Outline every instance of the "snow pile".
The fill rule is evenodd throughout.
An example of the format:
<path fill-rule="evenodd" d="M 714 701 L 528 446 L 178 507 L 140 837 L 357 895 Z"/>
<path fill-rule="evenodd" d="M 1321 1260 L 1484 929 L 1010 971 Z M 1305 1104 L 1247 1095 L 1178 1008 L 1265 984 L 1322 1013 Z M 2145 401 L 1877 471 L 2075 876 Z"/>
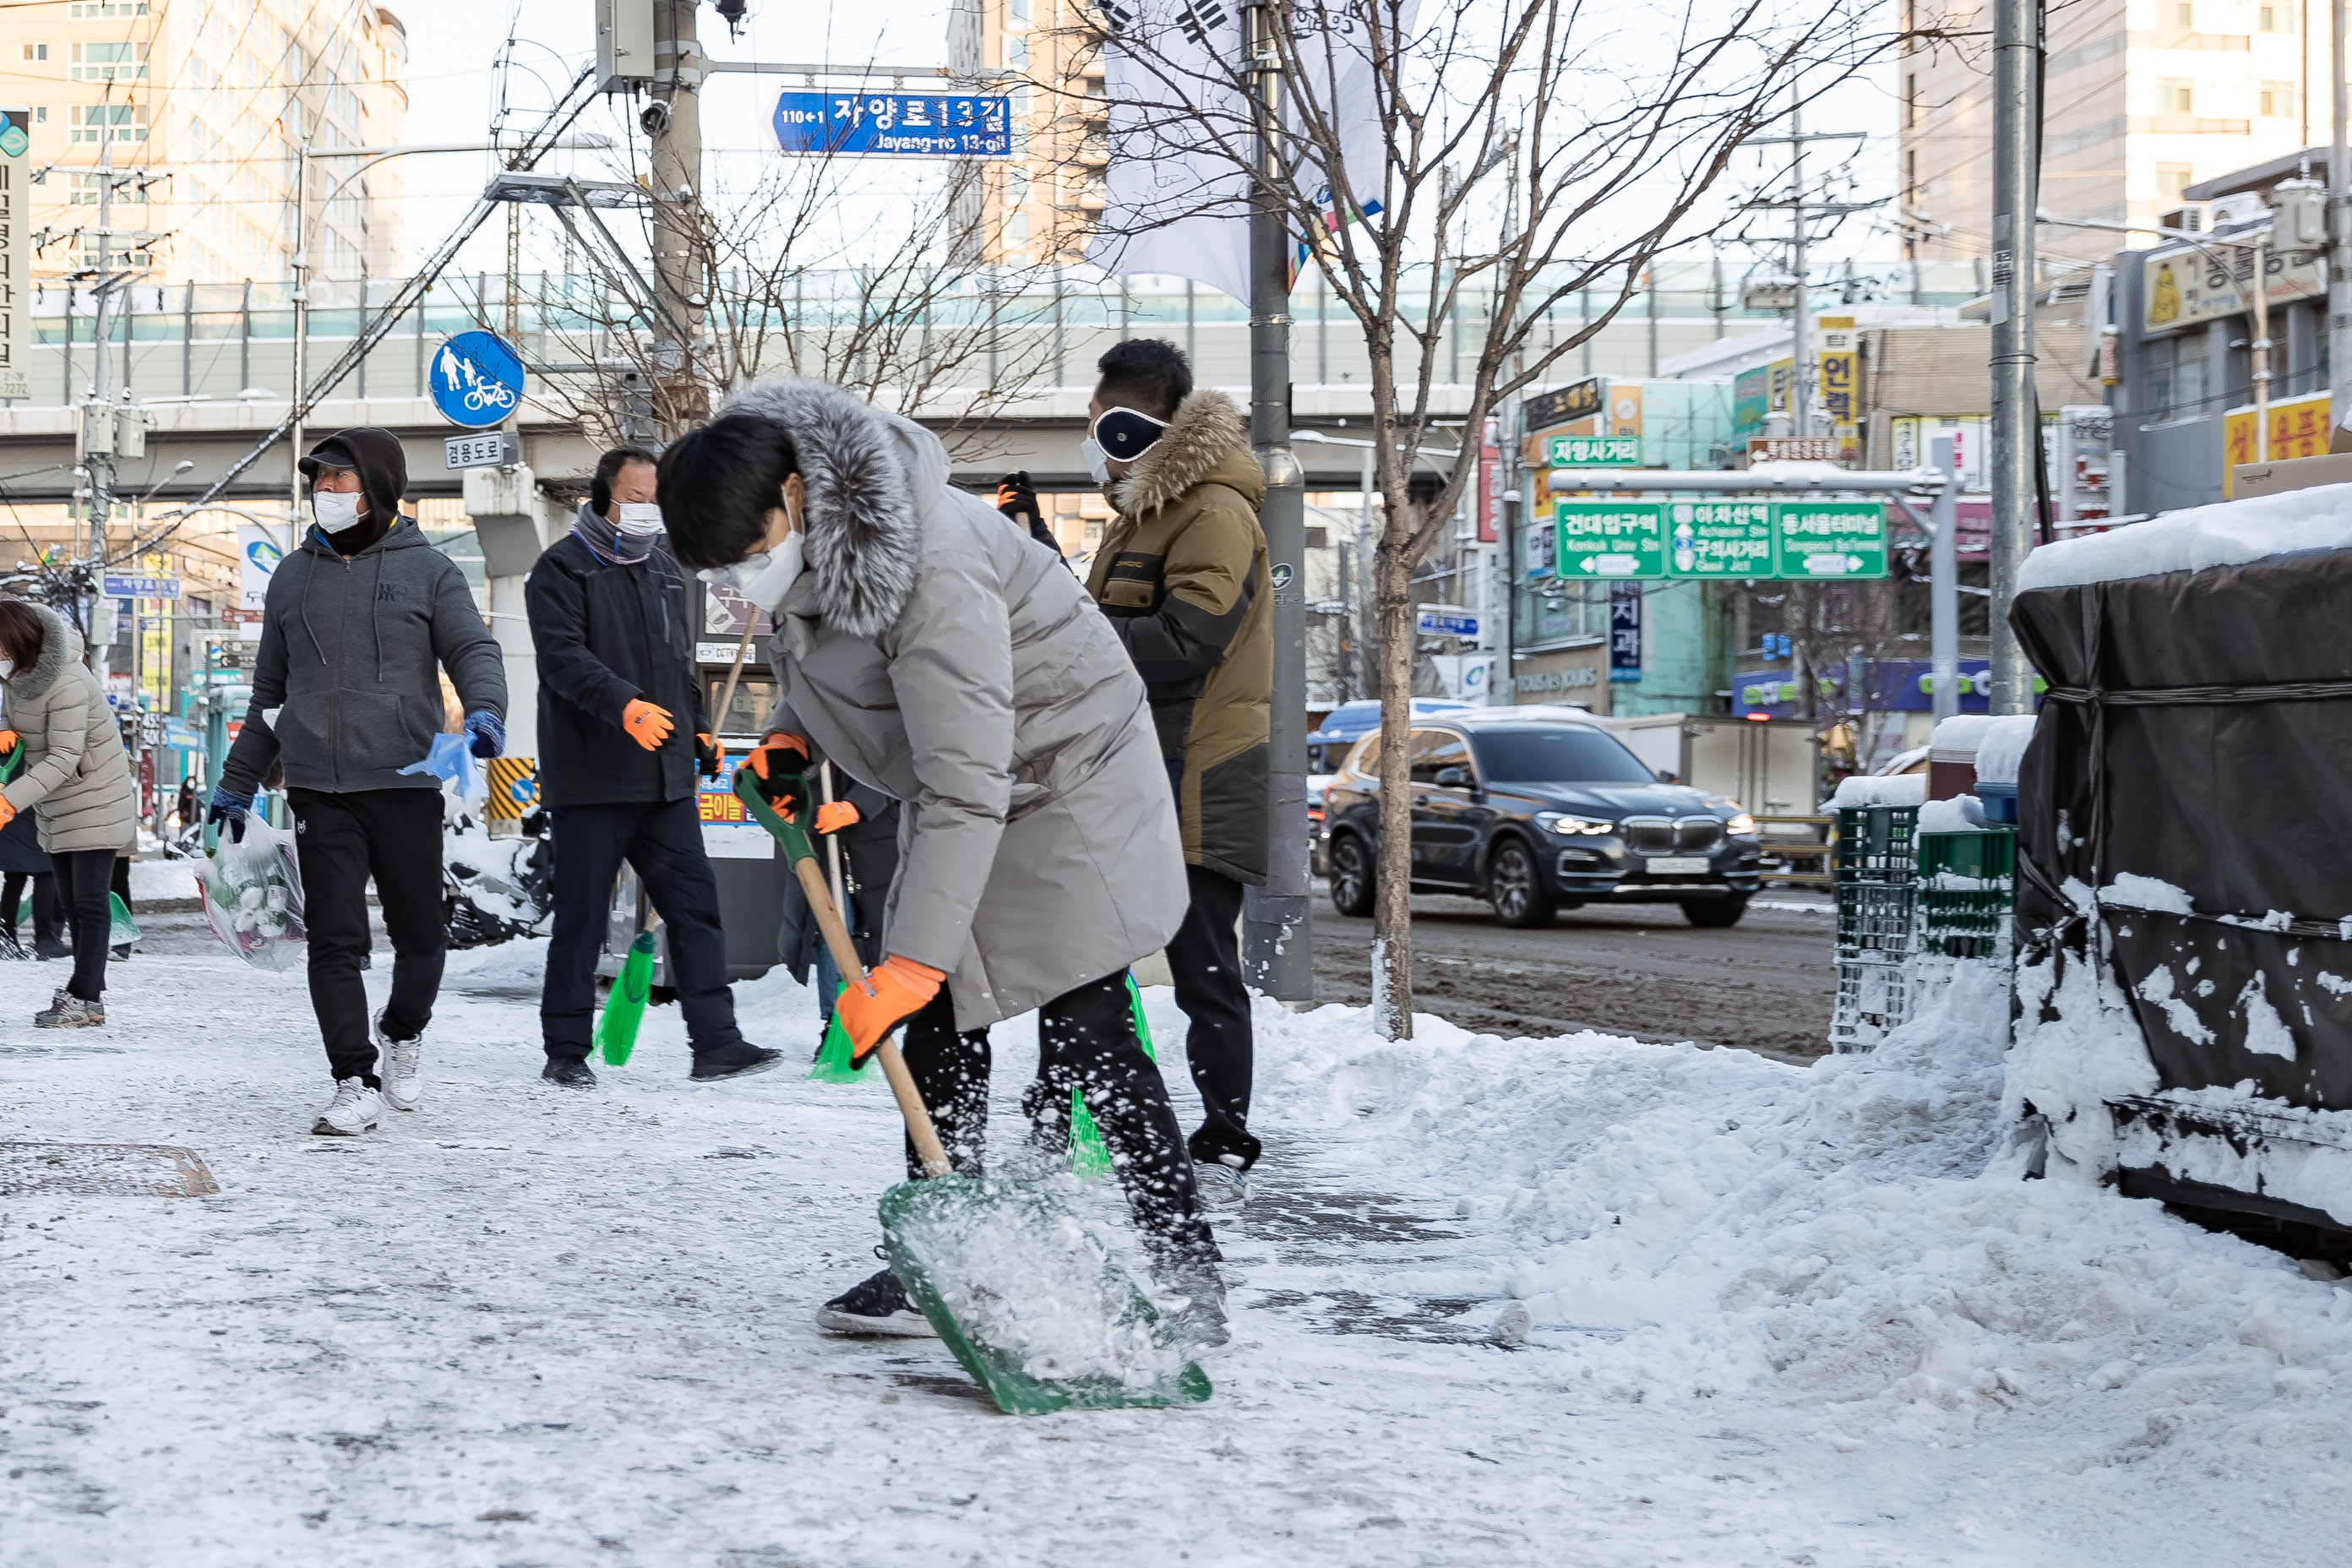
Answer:
<path fill-rule="evenodd" d="M 2031 744 L 2037 721 L 2033 715 L 2016 715 L 1990 718 L 1978 738 L 1975 768 L 1976 780 L 1980 784 L 2016 784 L 2024 754 Z"/>
<path fill-rule="evenodd" d="M 1916 823 L 1919 833 L 1980 832 L 1988 829 L 1981 801 L 1974 795 L 1925 802 Z"/>
<path fill-rule="evenodd" d="M 1931 736 L 1930 748 L 1934 761 L 1966 761 L 1974 757 L 1984 730 L 1995 721 L 1993 716 L 1986 714 L 1958 714 L 1937 721 Z"/>
<path fill-rule="evenodd" d="M 2338 484 L 2189 509 L 2132 526 L 2042 545 L 2031 552 L 2019 573 L 2018 590 L 2067 587 L 2247 563 L 2293 552 L 2352 546 L 2352 484 Z"/>
<path fill-rule="evenodd" d="M 1918 806 L 1925 802 L 1927 777 L 1924 773 L 1882 777 L 1855 774 L 1842 780 L 1827 805 L 1829 808 L 1883 806 Z"/>
<path fill-rule="evenodd" d="M 1375 1139 L 1405 1164 L 1462 1194 L 1458 1210 L 1494 1247 L 1490 1284 L 1526 1309 L 1531 1343 L 1575 1350 L 1574 1385 L 1598 1397 L 1647 1404 L 1747 1397 L 1795 1410 L 1842 1449 L 1874 1435 L 1947 1442 L 2011 1420 L 2057 1432 L 2085 1467 L 2138 1458 L 2132 1442 L 2168 1449 L 2168 1464 L 2233 1463 L 2247 1443 L 2284 1443 L 2323 1464 L 2341 1428 L 2310 1415 L 2352 1392 L 2352 1296 L 2305 1279 L 2284 1258 L 2209 1234 L 2084 1181 L 2021 1181 L 2032 1149 L 2011 1138 L 2019 1106 L 2002 1102 L 2007 994 L 1982 965 L 1959 964 L 1948 989 L 1870 1055 L 1830 1058 L 1800 1070 L 1735 1052 L 1643 1045 L 1588 1034 L 1538 1043 L 1469 1037 L 1431 1021 L 1410 1045 L 1384 1045 L 1337 1026 L 1317 1038 L 1306 1020 L 1275 1071 L 1271 1099 L 1318 1106 L 1324 1131 Z M 2043 1051 L 2045 1068 L 2095 1072 L 2096 1053 Z M 2114 1442 L 2147 1423 L 2157 1438 Z"/>

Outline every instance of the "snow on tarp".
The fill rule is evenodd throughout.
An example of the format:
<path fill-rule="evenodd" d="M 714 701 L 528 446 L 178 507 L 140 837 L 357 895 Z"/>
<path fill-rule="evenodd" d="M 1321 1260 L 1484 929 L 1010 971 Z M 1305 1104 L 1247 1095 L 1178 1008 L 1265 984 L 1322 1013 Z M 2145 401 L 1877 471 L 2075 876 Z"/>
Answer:
<path fill-rule="evenodd" d="M 1843 779 L 1827 805 L 1829 808 L 1854 808 L 1876 806 L 1917 806 L 1925 803 L 1927 780 L 1926 773 L 1910 773 L 1884 777 L 1855 774 Z"/>
<path fill-rule="evenodd" d="M 1987 714 L 1957 714 L 1943 719 L 1936 724 L 1930 739 L 1931 751 L 1937 760 L 1956 760 L 1974 755 L 1985 728 L 1994 721 L 1994 716 Z"/>
<path fill-rule="evenodd" d="M 2038 720 L 2032 715 L 1988 716 L 1976 743 L 1975 778 L 1980 783 L 2015 784 L 2023 757 L 2033 736 Z"/>
<path fill-rule="evenodd" d="M 1921 807 L 1916 826 L 1920 834 L 1988 831 L 1979 797 L 1971 795 L 1926 802 Z"/>
<path fill-rule="evenodd" d="M 2074 586 L 2246 563 L 2293 552 L 2352 547 L 2352 484 L 2338 484 L 2184 510 L 2144 522 L 2042 545 L 2032 551 L 2019 571 L 2018 591 Z"/>

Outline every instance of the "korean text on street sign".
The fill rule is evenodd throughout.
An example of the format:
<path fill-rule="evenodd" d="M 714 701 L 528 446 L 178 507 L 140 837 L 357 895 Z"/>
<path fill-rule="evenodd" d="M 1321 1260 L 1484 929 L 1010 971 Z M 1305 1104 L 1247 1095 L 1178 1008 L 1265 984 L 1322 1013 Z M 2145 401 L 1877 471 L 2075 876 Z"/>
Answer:
<path fill-rule="evenodd" d="M 31 195 L 26 167 L 32 114 L 28 109 L 0 109 L 0 397 L 30 398 L 29 369 L 34 345 L 31 318 Z"/>
<path fill-rule="evenodd" d="M 792 91 L 781 93 L 772 121 L 780 147 L 785 153 L 972 158 L 1011 157 L 1010 98 L 1003 95 Z"/>
<path fill-rule="evenodd" d="M 475 329 L 451 337 L 433 354 L 427 370 L 431 394 L 437 409 L 453 423 L 475 429 L 499 425 L 516 411 L 526 386 L 525 372 L 519 354 L 493 332 Z"/>
<path fill-rule="evenodd" d="M 478 467 L 511 466 L 519 461 L 519 442 L 509 432 L 496 431 L 478 435 L 445 438 L 445 468 L 456 470 Z"/>
<path fill-rule="evenodd" d="M 1557 528 L 1556 575 L 1563 579 L 1624 579 L 1662 577 L 1666 574 L 1664 505 L 1657 502 L 1560 500 L 1554 504 Z"/>
<path fill-rule="evenodd" d="M 1884 578 L 1889 574 L 1884 503 L 1877 501 L 1809 500 L 1777 502 L 1774 509 L 1778 546 L 1774 575 L 1786 581 L 1832 578 Z"/>
<path fill-rule="evenodd" d="M 1548 458 L 1551 466 L 1560 468 L 1638 467 L 1643 459 L 1641 436 L 1555 436 L 1548 440 Z"/>
<path fill-rule="evenodd" d="M 107 574 L 102 579 L 102 594 L 105 598 L 176 600 L 183 595 L 183 580 L 177 577 Z"/>
<path fill-rule="evenodd" d="M 1638 582 L 1612 583 L 1609 587 L 1609 679 L 1612 681 L 1639 681 L 1643 676 L 1643 591 Z"/>
<path fill-rule="evenodd" d="M 1757 500 L 1709 501 L 1676 501 L 1669 504 L 1670 569 L 1674 576 L 1746 579 L 1771 576 L 1774 570 L 1773 502 Z"/>
<path fill-rule="evenodd" d="M 1480 635 L 1481 621 L 1478 613 L 1450 605 L 1422 605 L 1417 608 L 1416 634 L 1424 637 L 1446 637 L 1475 639 Z"/>

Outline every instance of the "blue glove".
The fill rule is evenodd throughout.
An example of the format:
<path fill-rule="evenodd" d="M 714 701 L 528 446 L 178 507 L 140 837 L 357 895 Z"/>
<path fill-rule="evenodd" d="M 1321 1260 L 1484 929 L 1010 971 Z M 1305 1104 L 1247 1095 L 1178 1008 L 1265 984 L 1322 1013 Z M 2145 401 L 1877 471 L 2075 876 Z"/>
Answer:
<path fill-rule="evenodd" d="M 437 732 L 433 738 L 426 757 L 396 771 L 401 774 L 426 774 L 457 784 L 461 799 L 473 795 L 473 763 L 464 736 Z M 493 716 L 481 715 L 497 722 Z"/>
<path fill-rule="evenodd" d="M 209 804 L 207 825 L 216 827 L 226 826 L 233 843 L 241 843 L 252 801 L 251 795 L 236 795 L 224 784 L 216 787 Z"/>
<path fill-rule="evenodd" d="M 496 758 L 502 751 L 506 741 L 503 722 L 499 716 L 488 710 L 477 710 L 467 715 L 464 724 L 465 731 L 470 739 L 470 751 L 475 757 L 482 759 Z"/>

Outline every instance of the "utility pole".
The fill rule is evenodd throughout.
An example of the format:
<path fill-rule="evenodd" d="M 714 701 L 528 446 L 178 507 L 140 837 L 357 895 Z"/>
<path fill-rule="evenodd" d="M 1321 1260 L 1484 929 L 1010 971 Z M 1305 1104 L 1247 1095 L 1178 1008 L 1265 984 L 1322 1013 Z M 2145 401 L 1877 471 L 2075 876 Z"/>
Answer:
<path fill-rule="evenodd" d="M 290 259 L 295 285 L 293 295 L 294 335 L 292 350 L 291 426 L 289 436 L 289 510 L 293 520 L 292 537 L 299 543 L 305 531 L 301 523 L 305 497 L 300 461 L 305 434 L 308 315 L 308 292 L 310 276 L 307 247 L 309 237 L 308 193 L 310 140 L 307 134 L 296 153 L 297 196 L 294 248 Z"/>
<path fill-rule="evenodd" d="M 1792 250 L 1792 342 L 1789 398 L 1790 408 L 1790 435 L 1800 438 L 1811 437 L 1810 308 L 1808 283 L 1808 241 L 1803 166 L 1805 141 L 1801 124 L 1801 84 L 1792 80 L 1790 118 Z"/>
<path fill-rule="evenodd" d="M 702 400 L 696 393 L 690 361 L 704 304 L 700 262 L 703 227 L 699 202 L 702 152 L 698 89 L 707 66 L 697 34 L 697 0 L 656 0 L 655 99 L 640 118 L 649 138 L 649 176 L 653 191 L 657 338 L 652 357 L 656 376 L 656 419 L 665 437 L 703 414 Z"/>
<path fill-rule="evenodd" d="M 2329 196 L 2328 333 L 2332 422 L 2340 427 L 2352 414 L 2352 139 L 2347 139 L 2347 122 L 2352 121 L 2352 94 L 2347 94 L 2347 0 L 2334 0 L 2331 7 L 2332 133 L 2328 174 Z"/>
<path fill-rule="evenodd" d="M 2039 41 L 2035 0 L 1995 0 L 1994 160 L 1991 319 L 1990 554 L 1990 711 L 2003 715 L 2032 712 L 2032 673 L 2008 618 L 2020 568 L 2032 543 L 2032 512 L 2040 446 L 2035 407 L 2034 299 Z"/>
<path fill-rule="evenodd" d="M 979 268 L 984 260 L 983 165 L 976 160 L 957 161 L 950 172 L 950 266 L 961 271 Z M 980 0 L 950 0 L 946 43 L 950 75 L 958 90 L 974 90 L 985 69 L 982 58 L 983 29 Z"/>
<path fill-rule="evenodd" d="M 89 595 L 82 627 L 92 668 L 104 685 L 108 646 L 98 637 L 108 527 L 110 512 L 118 424 L 110 393 L 111 360 L 110 310 L 114 289 L 111 268 L 112 124 L 110 83 L 101 97 L 94 334 L 94 377 L 82 416 L 89 500 Z"/>
<path fill-rule="evenodd" d="M 1280 150 L 1274 130 L 1281 117 L 1277 28 L 1282 22 L 1276 0 L 1259 0 L 1246 8 L 1251 82 L 1257 124 L 1255 155 L 1259 172 L 1251 216 L 1251 434 L 1254 451 L 1266 472 L 1267 489 L 1259 513 L 1272 573 L 1274 649 L 1270 724 L 1269 871 L 1265 886 L 1248 889 L 1244 903 L 1244 968 L 1256 987 L 1281 1002 L 1310 1002 L 1314 989 L 1308 908 L 1305 730 L 1305 610 L 1303 477 L 1290 445 L 1288 223 L 1278 193 Z"/>

